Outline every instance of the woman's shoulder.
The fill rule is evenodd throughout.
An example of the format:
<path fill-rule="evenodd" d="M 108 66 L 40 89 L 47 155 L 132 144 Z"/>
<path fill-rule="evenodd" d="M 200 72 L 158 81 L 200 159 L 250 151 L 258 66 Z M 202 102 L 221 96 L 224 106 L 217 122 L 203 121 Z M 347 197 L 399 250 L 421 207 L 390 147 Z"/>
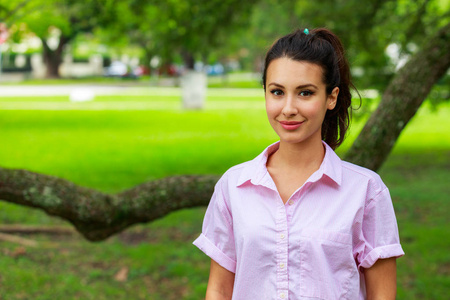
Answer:
<path fill-rule="evenodd" d="M 248 161 L 246 161 L 231 167 L 223 174 L 221 180 L 231 181 L 238 181 L 241 176 L 246 173 L 247 170 L 252 168 L 252 164 L 255 162 L 252 160 Z"/>
<path fill-rule="evenodd" d="M 385 189 L 386 186 L 381 178 L 379 174 L 372 170 L 346 161 L 342 161 L 343 178 L 351 179 L 352 182 L 366 182 L 374 191 L 379 192 Z"/>
<path fill-rule="evenodd" d="M 226 183 L 233 186 L 239 186 L 248 181 L 254 179 L 258 177 L 266 171 L 265 165 L 267 160 L 267 147 L 263 152 L 251 160 L 246 161 L 231 167 L 223 174 L 219 182 Z"/>
<path fill-rule="evenodd" d="M 366 177 L 372 179 L 380 179 L 380 176 L 374 171 L 364 167 L 355 164 L 347 161 L 342 161 L 342 167 L 348 172 L 356 176 L 361 176 Z"/>

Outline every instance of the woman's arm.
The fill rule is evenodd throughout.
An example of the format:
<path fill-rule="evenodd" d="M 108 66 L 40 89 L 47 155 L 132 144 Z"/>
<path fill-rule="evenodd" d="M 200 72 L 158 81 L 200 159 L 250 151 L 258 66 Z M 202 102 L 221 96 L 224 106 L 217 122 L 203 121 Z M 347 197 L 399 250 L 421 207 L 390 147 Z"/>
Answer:
<path fill-rule="evenodd" d="M 218 263 L 211 259 L 210 274 L 206 294 L 206 300 L 231 300 L 232 296 L 235 274 L 222 267 Z"/>
<path fill-rule="evenodd" d="M 371 267 L 367 269 L 364 269 L 364 273 L 366 286 L 367 296 L 367 300 L 395 300 L 396 296 L 396 258 L 390 258 L 386 259 L 380 259 Z"/>

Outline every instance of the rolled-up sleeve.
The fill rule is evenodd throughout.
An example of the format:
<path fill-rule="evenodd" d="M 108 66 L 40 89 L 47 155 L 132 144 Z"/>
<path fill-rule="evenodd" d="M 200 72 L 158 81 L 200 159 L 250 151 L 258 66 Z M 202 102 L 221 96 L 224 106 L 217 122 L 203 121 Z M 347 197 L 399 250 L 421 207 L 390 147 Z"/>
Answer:
<path fill-rule="evenodd" d="M 384 188 L 373 200 L 369 202 L 365 208 L 360 237 L 360 246 L 357 253 L 354 253 L 357 259 L 358 268 L 369 268 L 379 259 L 404 256 L 404 253 L 400 243 L 397 223 L 391 198 L 388 189 Z"/>
<path fill-rule="evenodd" d="M 235 273 L 236 269 L 236 258 L 232 218 L 231 214 L 226 204 L 221 180 L 215 185 L 214 193 L 206 211 L 203 223 L 202 232 L 198 238 L 192 243 L 220 265 L 231 272 Z"/>

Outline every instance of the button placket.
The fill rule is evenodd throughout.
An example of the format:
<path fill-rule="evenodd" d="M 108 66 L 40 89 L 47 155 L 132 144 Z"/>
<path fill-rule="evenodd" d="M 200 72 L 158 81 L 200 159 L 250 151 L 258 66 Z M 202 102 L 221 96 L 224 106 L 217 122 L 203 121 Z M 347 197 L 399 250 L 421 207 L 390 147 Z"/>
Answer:
<path fill-rule="evenodd" d="M 276 243 L 277 245 L 276 256 L 277 294 L 279 299 L 288 299 L 288 217 L 286 208 L 282 201 L 279 201 L 278 204 L 276 216 L 276 222 L 277 238 Z"/>

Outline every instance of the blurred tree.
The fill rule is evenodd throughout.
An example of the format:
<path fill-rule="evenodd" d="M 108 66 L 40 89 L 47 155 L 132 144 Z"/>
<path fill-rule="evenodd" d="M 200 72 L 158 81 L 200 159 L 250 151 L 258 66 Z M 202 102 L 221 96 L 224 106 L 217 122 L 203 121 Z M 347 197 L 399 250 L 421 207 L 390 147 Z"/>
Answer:
<path fill-rule="evenodd" d="M 199 109 L 203 108 L 206 95 L 206 75 L 202 72 L 193 72 L 195 61 L 206 61 L 210 52 L 226 44 L 233 31 L 248 24 L 248 20 L 253 7 L 258 0 L 241 1 L 237 0 L 193 0 L 189 1 L 177 0 L 155 0 L 151 1 L 139 0 L 129 0 L 117 6 L 120 11 L 116 24 L 104 31 L 109 32 L 111 36 L 122 36 L 126 34 L 129 41 L 138 44 L 145 49 L 146 57 L 144 64 L 148 64 L 152 57 L 158 56 L 163 65 L 174 61 L 174 57 L 178 56 L 182 58 L 185 71 L 181 79 L 183 108 Z"/>
<path fill-rule="evenodd" d="M 270 42 L 289 32 L 301 26 L 298 16 L 295 13 L 296 1 L 290 0 L 286 1 L 268 0 L 261 0 L 253 12 L 250 19 L 250 27 L 241 29 L 228 46 L 234 48 L 239 47 L 240 51 L 241 60 L 251 59 L 246 63 L 255 64 L 255 71 L 261 72 L 265 54 L 270 46 Z"/>
<path fill-rule="evenodd" d="M 263 57 L 269 46 L 268 42 L 297 28 L 305 28 L 328 27 L 342 39 L 352 66 L 360 70 L 354 74 L 357 87 L 361 89 L 376 89 L 383 91 L 405 59 L 417 51 L 425 38 L 434 34 L 450 20 L 450 2 L 435 0 L 403 1 L 385 0 L 353 0 L 343 1 L 329 0 L 319 1 L 297 0 L 261 0 L 254 10 L 250 20 L 250 26 L 239 32 L 232 40 L 242 48 L 246 48 L 252 56 Z M 389 56 L 388 45 L 393 50 L 394 60 Z"/>
<path fill-rule="evenodd" d="M 102 240 L 136 223 L 147 222 L 163 216 L 174 210 L 208 204 L 217 176 L 189 176 L 171 177 L 143 184 L 115 195 L 107 195 L 94 190 L 81 187 L 62 179 L 23 170 L 15 170 L 0 168 L 0 199 L 23 205 L 42 209 L 51 215 L 59 216 L 70 222 L 89 240 Z M 347 159 L 362 166 L 377 170 L 386 158 L 399 135 L 425 99 L 433 86 L 447 71 L 450 65 L 450 24 L 448 20 L 449 15 L 447 11 L 433 21 L 418 15 L 410 26 L 403 27 L 405 38 L 403 43 L 401 38 L 396 39 L 400 45 L 404 44 L 405 50 L 412 53 L 407 63 L 395 73 L 386 88 L 380 104 L 347 154 Z M 379 4 L 368 0 L 366 15 L 362 14 L 368 22 L 374 24 L 367 36 L 369 46 L 377 40 L 371 40 L 378 33 L 374 28 L 380 27 L 380 37 L 387 33 L 373 16 L 380 16 L 378 12 L 383 11 L 382 5 L 392 5 L 392 1 L 383 1 Z M 343 30 L 342 37 L 349 36 L 346 32 L 353 26 L 366 26 L 350 18 L 351 10 L 349 8 L 346 22 L 349 18 L 349 28 L 340 23 L 334 30 Z M 342 2 L 325 2 L 330 4 L 330 19 L 324 17 L 323 22 L 332 24 L 331 11 L 339 12 L 333 4 Z M 421 3 L 416 9 L 425 14 L 429 4 L 435 3 L 430 0 Z M 412 28 L 418 22 L 425 27 L 418 30 L 423 32 L 417 36 Z M 315 14 L 305 1 L 304 14 Z M 396 9 L 409 12 L 404 6 L 396 5 Z M 408 48 L 409 41 L 413 42 L 416 49 Z M 195 48 L 185 46 L 188 52 Z M 389 37 L 385 43 L 394 42 Z M 350 36 L 349 44 L 356 37 Z M 363 4 L 354 5 L 357 10 Z M 399 32 L 394 35 L 402 36 Z M 429 28 L 430 24 L 436 27 Z"/>
<path fill-rule="evenodd" d="M 450 22 L 430 38 L 424 38 L 419 51 L 395 74 L 385 90 L 376 111 L 372 113 L 360 134 L 346 154 L 345 159 L 376 171 L 386 159 L 402 131 L 415 114 L 437 81 L 445 75 L 450 66 Z"/>
<path fill-rule="evenodd" d="M 23 16 L 26 10 L 25 8 L 30 6 L 32 5 L 31 0 L 20 0 L 22 1 L 14 0 L 0 0 L 0 23 L 4 23 L 8 25 L 14 24 L 16 20 Z"/>
<path fill-rule="evenodd" d="M 19 0 L 8 0 L 8 8 L 3 10 L 8 20 L 13 19 L 15 23 L 25 23 L 29 31 L 33 32 L 42 41 L 43 56 L 47 69 L 46 77 L 51 78 L 59 77 L 59 67 L 62 62 L 63 51 L 66 45 L 80 33 L 85 32 L 90 32 L 98 26 L 113 22 L 115 10 L 113 9 L 116 0 L 110 0 L 106 1 L 98 0 L 87 0 L 83 1 L 71 0 L 35 0 L 31 1 Z"/>
<path fill-rule="evenodd" d="M 153 56 L 158 55 L 164 62 L 172 62 L 175 55 L 180 55 L 183 59 L 185 66 L 193 70 L 195 60 L 205 60 L 209 52 L 224 45 L 237 29 L 247 25 L 253 7 L 258 0 L 243 1 L 235 0 L 193 0 L 189 1 L 175 0 L 155 0 L 151 1 L 141 0 L 129 0 L 118 3 L 116 7 L 118 11 L 116 22 L 103 30 L 109 34 L 110 40 L 119 35 L 126 35 L 130 42 L 141 45 L 147 53 L 146 61 L 148 62 Z"/>
<path fill-rule="evenodd" d="M 159 47 L 163 50 L 162 57 L 166 56 L 174 49 L 180 53 L 184 61 L 185 65 L 188 69 L 193 69 L 195 58 L 205 61 L 208 54 L 211 50 L 222 46 L 227 43 L 228 39 L 237 28 L 244 27 L 248 24 L 248 20 L 252 9 L 257 0 L 244 1 L 236 0 L 202 0 L 188 1 L 172 0 L 170 1 L 159 1 L 158 7 L 152 9 L 154 18 L 152 24 L 158 28 L 155 32 L 154 40 L 158 41 Z M 162 20 L 169 20 L 166 23 Z M 155 18 L 157 14 L 160 18 Z"/>

